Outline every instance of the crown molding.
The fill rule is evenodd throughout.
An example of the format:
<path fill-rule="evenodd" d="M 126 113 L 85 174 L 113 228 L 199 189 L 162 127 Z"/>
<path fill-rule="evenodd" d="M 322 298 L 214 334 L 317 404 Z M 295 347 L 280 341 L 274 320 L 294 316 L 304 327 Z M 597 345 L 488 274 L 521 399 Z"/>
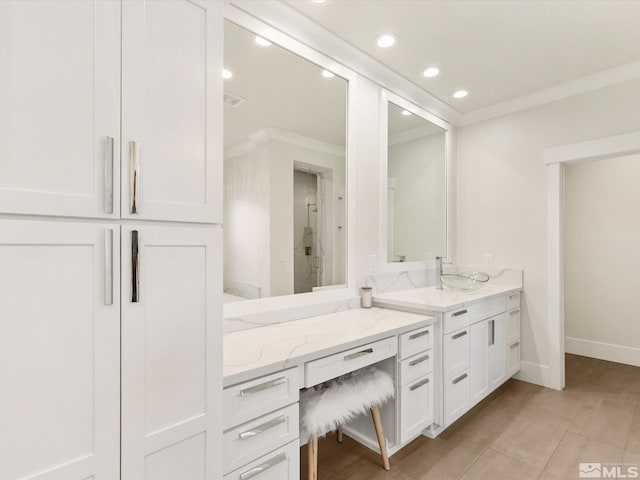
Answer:
<path fill-rule="evenodd" d="M 621 83 L 635 79 L 640 78 L 640 60 L 617 67 L 592 74 L 567 82 L 563 83 L 507 101 L 503 102 L 462 114 L 457 126 L 463 126 L 542 105 Z"/>
<path fill-rule="evenodd" d="M 229 148 L 224 151 L 224 159 L 225 161 L 250 152 L 256 148 L 261 143 L 270 140 L 274 140 L 316 151 L 332 155 L 345 157 L 345 148 L 340 146 L 321 141 L 287 131 L 273 128 L 267 128 L 255 131 L 248 136 L 249 140 Z"/>
<path fill-rule="evenodd" d="M 390 135 L 388 143 L 388 146 L 390 146 L 406 142 L 420 138 L 425 138 L 437 134 L 443 134 L 447 133 L 443 130 L 435 131 L 433 126 L 428 125 L 426 126 L 418 127 L 408 130 L 394 134 Z"/>

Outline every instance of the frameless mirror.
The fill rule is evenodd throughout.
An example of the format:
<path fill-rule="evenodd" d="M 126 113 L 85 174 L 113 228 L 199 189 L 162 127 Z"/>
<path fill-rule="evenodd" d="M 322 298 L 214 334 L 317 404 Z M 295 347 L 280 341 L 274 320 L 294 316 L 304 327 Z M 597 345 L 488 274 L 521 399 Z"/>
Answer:
<path fill-rule="evenodd" d="M 409 111 L 389 102 L 388 109 L 387 209 L 387 262 L 412 262 L 433 260 L 436 256 L 447 257 L 447 229 L 446 130 Z"/>
<path fill-rule="evenodd" d="M 224 45 L 224 103 L 224 299 L 228 302 L 316 291 L 346 284 L 346 161 L 347 81 L 291 52 L 225 20 Z"/>

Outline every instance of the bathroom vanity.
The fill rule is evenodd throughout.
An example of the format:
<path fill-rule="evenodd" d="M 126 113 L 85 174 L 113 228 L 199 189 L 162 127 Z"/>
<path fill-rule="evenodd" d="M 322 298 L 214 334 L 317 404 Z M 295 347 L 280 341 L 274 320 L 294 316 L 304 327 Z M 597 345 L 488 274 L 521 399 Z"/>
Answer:
<path fill-rule="evenodd" d="M 230 333 L 224 336 L 224 480 L 249 479 L 252 473 L 261 474 L 261 479 L 299 479 L 299 390 L 373 364 L 394 376 L 396 380 L 396 398 L 382 406 L 381 414 L 389 455 L 393 454 L 421 434 L 435 437 L 520 369 L 519 323 L 520 287 L 491 285 L 476 293 L 462 293 L 447 289 L 436 291 L 433 287 L 376 295 L 373 303 L 389 308 L 355 309 Z M 377 443 L 369 419 L 363 416 L 343 427 L 346 433 L 367 447 L 377 450 Z"/>

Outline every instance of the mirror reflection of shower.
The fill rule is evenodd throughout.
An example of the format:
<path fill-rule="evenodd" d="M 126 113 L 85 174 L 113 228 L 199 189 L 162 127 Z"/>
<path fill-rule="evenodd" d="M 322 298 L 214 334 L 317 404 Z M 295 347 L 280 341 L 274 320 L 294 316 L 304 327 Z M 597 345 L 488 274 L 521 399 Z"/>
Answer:
<path fill-rule="evenodd" d="M 321 177 L 317 172 L 294 170 L 294 283 L 294 293 L 300 293 L 311 292 L 315 288 L 322 285 L 322 269 L 324 255 L 320 232 L 322 211 L 321 188 Z"/>

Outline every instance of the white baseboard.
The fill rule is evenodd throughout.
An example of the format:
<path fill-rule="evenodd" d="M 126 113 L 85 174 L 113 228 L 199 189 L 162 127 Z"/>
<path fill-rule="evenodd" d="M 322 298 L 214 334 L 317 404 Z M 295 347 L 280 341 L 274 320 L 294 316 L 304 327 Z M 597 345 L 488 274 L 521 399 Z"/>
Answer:
<path fill-rule="evenodd" d="M 636 366 L 640 366 L 640 348 L 630 347 L 570 337 L 565 337 L 565 349 L 566 353 L 574 354 L 584 356 L 620 363 Z"/>
<path fill-rule="evenodd" d="M 558 386 L 554 384 L 552 372 L 549 366 L 530 362 L 522 361 L 520 371 L 513 377 L 516 379 L 550 388 L 558 389 Z"/>

